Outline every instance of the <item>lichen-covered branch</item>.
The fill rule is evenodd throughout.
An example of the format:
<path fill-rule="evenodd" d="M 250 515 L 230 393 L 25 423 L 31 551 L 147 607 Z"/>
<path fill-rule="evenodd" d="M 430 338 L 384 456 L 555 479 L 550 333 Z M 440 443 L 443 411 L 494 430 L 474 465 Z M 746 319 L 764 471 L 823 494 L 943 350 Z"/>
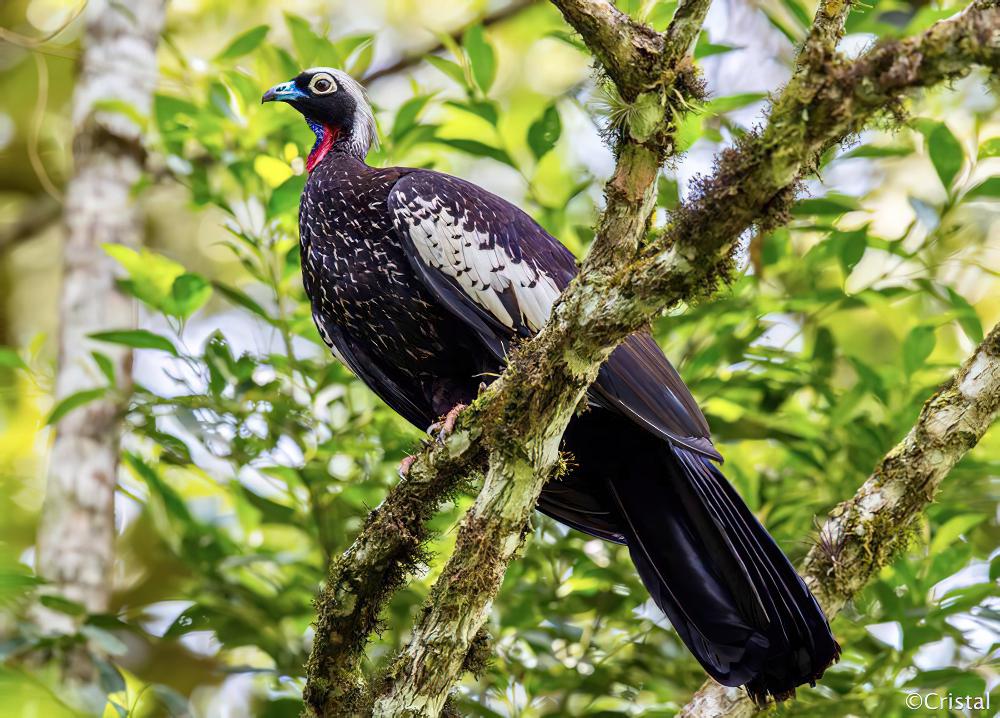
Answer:
<path fill-rule="evenodd" d="M 998 59 L 997 14 L 995 2 L 978 2 L 962 15 L 939 24 L 917 38 L 880 45 L 851 63 L 835 57 L 822 69 L 797 74 L 773 106 L 766 129 L 721 154 L 715 174 L 696 185 L 695 199 L 676 210 L 658 239 L 637 255 L 651 206 L 650 194 L 663 144 L 646 153 L 648 142 L 670 137 L 666 92 L 662 93 L 664 116 L 649 127 L 619 137 L 619 167 L 607 190 L 608 208 L 598 225 L 598 237 L 581 273 L 556 305 L 551 320 L 538 336 L 515 352 L 506 371 L 479 401 L 474 417 L 459 420 L 462 448 L 429 447 L 418 456 L 413 468 L 428 466 L 447 450 L 456 463 L 487 452 L 490 466 L 483 489 L 462 525 L 456 546 L 408 645 L 388 671 L 373 710 L 380 715 L 435 715 L 439 712 L 513 556 L 520 545 L 534 504 L 545 480 L 559 469 L 559 438 L 600 365 L 623 338 L 643 326 L 667 306 L 713 289 L 728 272 L 729 258 L 740 236 L 754 224 L 766 227 L 783 221 L 800 178 L 813 169 L 821 153 L 899 103 L 907 90 L 967 74 L 971 62 L 996 67 Z M 603 63 L 624 97 L 641 102 L 644 93 L 666 89 L 635 63 L 653 64 L 663 72 L 677 72 L 677 59 L 663 65 L 653 51 L 667 46 L 605 2 L 554 0 Z M 307 704 L 316 715 L 344 715 L 345 702 L 336 695 L 344 686 L 310 670 Z M 346 592 L 332 603 L 369 602 L 375 617 L 382 597 Z M 318 605 L 327 611 L 326 597 L 338 594 L 329 583 Z M 358 654 L 346 652 L 339 657 L 357 667 Z M 356 636 L 341 645 L 363 645 L 366 636 Z M 624 184 L 624 200 L 619 199 L 616 178 Z M 343 665 L 333 653 L 324 665 Z M 355 708 L 368 704 L 355 692 Z M 397 500 L 394 491 L 383 506 Z"/>
<path fill-rule="evenodd" d="M 713 176 L 694 182 L 693 200 L 683 204 L 672 214 L 660 238 L 610 286 L 601 309 L 586 330 L 617 335 L 634 331 L 670 304 L 711 291 L 728 272 L 731 254 L 738 238 L 753 225 L 765 228 L 784 222 L 799 180 L 814 168 L 822 153 L 864 128 L 876 117 L 901 111 L 905 92 L 965 76 L 978 64 L 995 71 L 1000 67 L 1000 11 L 995 0 L 975 2 L 959 15 L 936 24 L 918 37 L 881 43 L 854 61 L 836 60 L 825 65 L 822 74 L 811 72 L 794 76 L 774 104 L 764 129 L 719 154 Z"/>
<path fill-rule="evenodd" d="M 977 444 L 1000 413 L 1000 325 L 997 325 L 955 375 L 926 402 L 915 425 L 901 442 L 888 453 L 865 483 L 851 499 L 838 505 L 829 515 L 819 534 L 819 541 L 807 556 L 803 565 L 803 575 L 826 612 L 833 616 L 863 588 L 871 577 L 903 548 L 910 534 L 907 530 L 915 518 L 933 499 L 942 481 L 956 463 Z"/>
<path fill-rule="evenodd" d="M 851 499 L 840 504 L 830 513 L 820 531 L 818 541 L 807 556 L 800 571 L 826 613 L 831 619 L 904 547 L 911 533 L 908 528 L 934 497 L 942 481 L 958 461 L 975 446 L 1000 415 L 1000 325 L 996 326 L 952 378 L 925 403 L 915 424 L 903 440 L 889 452 Z M 681 718 L 707 718 L 720 715 L 747 718 L 758 710 L 740 689 L 728 689 L 708 680 L 681 712 Z"/>
<path fill-rule="evenodd" d="M 456 493 L 477 463 L 485 463 L 485 453 L 481 447 L 480 409 L 493 393 L 488 392 L 462 413 L 453 432 L 442 442 L 430 445 L 418 458 L 382 504 L 370 514 L 360 534 L 346 551 L 331 562 L 326 583 L 315 602 L 317 614 L 313 647 L 306 670 L 308 678 L 304 693 L 304 701 L 315 716 L 358 715 L 366 713 L 367 687 L 360 667 L 368 637 L 378 629 L 380 614 L 390 596 L 400 587 L 422 557 L 422 546 L 428 537 L 426 524 L 443 502 Z"/>
<path fill-rule="evenodd" d="M 852 0 L 821 0 L 817 10 L 807 38 L 797 59 L 797 69 L 810 68 L 817 68 L 820 64 L 833 58 L 837 50 L 837 46 L 845 31 L 846 22 L 853 4 Z"/>
<path fill-rule="evenodd" d="M 578 33 L 625 98 L 631 100 L 644 91 L 653 89 L 659 80 L 661 71 L 670 61 L 666 56 L 666 39 L 664 35 L 641 23 L 636 22 L 606 0 L 551 0 L 567 21 Z"/>

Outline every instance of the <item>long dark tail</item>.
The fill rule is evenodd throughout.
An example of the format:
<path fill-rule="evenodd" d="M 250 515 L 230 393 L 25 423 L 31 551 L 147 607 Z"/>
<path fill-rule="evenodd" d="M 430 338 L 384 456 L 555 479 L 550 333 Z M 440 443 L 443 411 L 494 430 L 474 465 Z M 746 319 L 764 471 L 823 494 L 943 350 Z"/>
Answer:
<path fill-rule="evenodd" d="M 611 495 L 621 513 L 622 529 L 638 573 L 657 605 L 664 611 L 687 646 L 713 678 L 727 686 L 744 685 L 755 702 L 764 703 L 770 695 L 780 700 L 793 695 L 797 685 L 814 682 L 841 653 L 822 610 L 784 554 L 713 463 L 698 455 L 663 443 L 662 461 L 669 475 L 650 475 L 648 462 L 644 471 L 624 470 L 609 483 Z"/>

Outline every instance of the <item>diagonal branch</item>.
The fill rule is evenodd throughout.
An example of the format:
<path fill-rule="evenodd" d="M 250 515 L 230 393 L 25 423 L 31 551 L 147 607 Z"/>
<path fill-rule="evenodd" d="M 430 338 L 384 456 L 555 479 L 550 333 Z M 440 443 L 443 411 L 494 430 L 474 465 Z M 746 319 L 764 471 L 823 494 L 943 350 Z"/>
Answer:
<path fill-rule="evenodd" d="M 975 446 L 1000 415 L 1000 327 L 999 323 L 953 376 L 925 404 L 915 424 L 904 439 L 889 452 L 854 496 L 831 511 L 819 534 L 819 540 L 804 560 L 801 572 L 829 618 L 837 615 L 846 603 L 863 589 L 867 582 L 903 548 L 909 533 L 907 529 L 934 497 L 943 479 L 963 456 Z M 728 689 L 708 680 L 681 711 L 680 718 L 707 718 L 720 715 L 746 718 L 756 713 L 756 706 L 738 689 Z"/>

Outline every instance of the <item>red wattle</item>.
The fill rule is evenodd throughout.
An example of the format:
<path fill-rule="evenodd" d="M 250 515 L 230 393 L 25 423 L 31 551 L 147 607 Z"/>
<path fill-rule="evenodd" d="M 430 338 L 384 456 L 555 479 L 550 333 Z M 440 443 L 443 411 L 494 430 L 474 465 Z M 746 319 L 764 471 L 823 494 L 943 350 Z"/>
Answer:
<path fill-rule="evenodd" d="M 310 173 L 315 167 L 326 155 L 332 147 L 339 133 L 338 129 L 324 125 L 324 133 L 321 141 L 312 151 L 307 158 L 306 169 Z"/>

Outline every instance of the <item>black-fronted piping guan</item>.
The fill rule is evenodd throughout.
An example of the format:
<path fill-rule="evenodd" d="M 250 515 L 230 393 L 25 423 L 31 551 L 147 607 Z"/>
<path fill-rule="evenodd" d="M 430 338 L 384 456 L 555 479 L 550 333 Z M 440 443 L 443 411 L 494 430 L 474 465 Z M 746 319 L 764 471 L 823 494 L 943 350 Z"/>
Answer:
<path fill-rule="evenodd" d="M 456 406 L 473 400 L 484 377 L 501 373 L 510 343 L 535 334 L 547 320 L 554 302 L 577 272 L 574 256 L 521 209 L 474 184 L 435 171 L 397 167 L 374 168 L 364 162 L 377 134 L 373 113 L 362 87 L 343 71 L 316 67 L 268 90 L 261 101 L 286 101 L 303 115 L 317 137 L 307 163 L 309 174 L 299 206 L 302 276 L 319 334 L 337 357 L 394 410 L 422 429 Z M 642 582 L 705 670 L 725 686 L 744 685 L 754 699 L 785 698 L 801 683 L 814 682 L 840 653 L 823 612 L 784 554 L 717 468 L 722 459 L 711 442 L 708 425 L 694 398 L 647 331 L 630 335 L 610 356 L 588 394 L 589 410 L 572 418 L 562 445 L 575 458 L 569 475 L 545 485 L 537 509 L 572 528 L 603 539 L 626 544 Z"/>

